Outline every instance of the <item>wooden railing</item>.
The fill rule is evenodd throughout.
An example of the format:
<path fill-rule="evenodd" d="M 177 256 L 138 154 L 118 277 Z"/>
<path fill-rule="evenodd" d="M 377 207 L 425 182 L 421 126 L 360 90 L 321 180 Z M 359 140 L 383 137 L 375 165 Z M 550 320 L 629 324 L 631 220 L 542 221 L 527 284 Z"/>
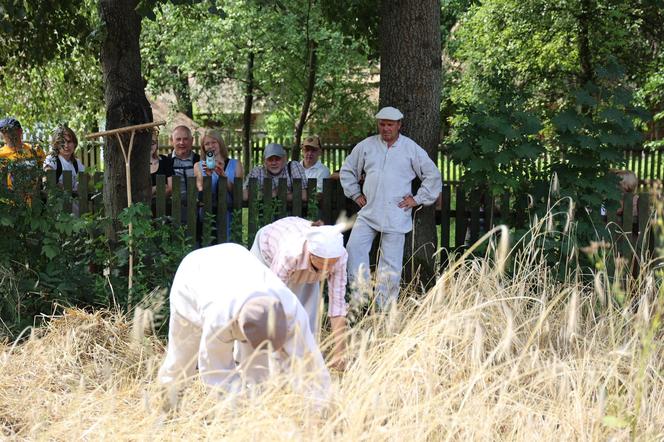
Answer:
<path fill-rule="evenodd" d="M 358 210 L 356 204 L 345 197 L 339 181 L 331 179 L 324 180 L 323 192 L 317 192 L 315 179 L 303 182 L 298 179 L 293 180 L 293 198 L 289 202 L 286 179 L 281 179 L 274 197 L 270 180 L 266 180 L 260 188 L 256 179 L 251 179 L 248 188 L 248 200 L 243 199 L 242 184 L 233 185 L 232 196 L 227 191 L 227 183 L 224 177 L 219 178 L 217 192 L 212 191 L 210 178 L 205 176 L 203 191 L 199 193 L 193 176 L 187 179 L 184 193 L 180 179 L 173 179 L 171 196 L 166 195 L 166 180 L 164 176 L 157 176 L 156 194 L 152 202 L 154 218 L 168 217 L 174 226 L 184 226 L 193 247 L 230 241 L 250 246 L 259 228 L 279 218 L 290 215 L 322 220 L 328 224 L 334 223 L 343 210 L 350 217 Z M 462 250 L 479 239 L 482 235 L 495 225 L 504 224 L 517 229 L 529 227 L 531 221 L 526 198 L 511 198 L 508 194 L 493 196 L 477 192 L 468 194 L 460 182 L 445 181 L 441 190 L 441 203 L 436 211 L 437 238 L 432 238 L 438 246 L 448 252 Z M 640 192 L 636 217 L 632 215 L 632 194 L 624 196 L 624 216 L 619 216 L 614 212 L 609 213 L 605 221 L 622 256 L 631 259 L 634 251 L 653 250 L 654 242 L 648 228 L 652 213 L 651 195 L 647 192 Z M 102 209 L 101 195 L 94 185 L 101 181 L 101 173 L 91 176 L 86 173 L 78 173 L 78 192 L 75 196 L 80 214 Z M 71 192 L 72 184 L 71 172 L 65 171 L 63 175 L 64 191 Z M 55 186 L 55 176 L 53 170 L 47 174 L 49 186 Z M 298 198 L 304 186 L 307 199 Z M 211 198 L 216 193 L 216 202 Z M 232 216 L 229 225 L 228 213 Z M 510 208 L 510 200 L 515 206 Z"/>

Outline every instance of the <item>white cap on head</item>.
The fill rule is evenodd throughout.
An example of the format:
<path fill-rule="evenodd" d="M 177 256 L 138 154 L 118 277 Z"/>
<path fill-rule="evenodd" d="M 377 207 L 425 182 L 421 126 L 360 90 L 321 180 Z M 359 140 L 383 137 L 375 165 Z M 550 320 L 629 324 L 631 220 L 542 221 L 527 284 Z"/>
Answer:
<path fill-rule="evenodd" d="M 390 120 L 399 121 L 404 117 L 402 113 L 396 108 L 388 106 L 381 109 L 375 116 L 376 119 Z"/>
<path fill-rule="evenodd" d="M 321 258 L 337 258 L 343 256 L 345 250 L 343 246 L 343 237 L 339 229 L 335 226 L 320 226 L 316 227 L 312 227 L 310 231 L 306 236 L 307 248 L 310 253 Z"/>

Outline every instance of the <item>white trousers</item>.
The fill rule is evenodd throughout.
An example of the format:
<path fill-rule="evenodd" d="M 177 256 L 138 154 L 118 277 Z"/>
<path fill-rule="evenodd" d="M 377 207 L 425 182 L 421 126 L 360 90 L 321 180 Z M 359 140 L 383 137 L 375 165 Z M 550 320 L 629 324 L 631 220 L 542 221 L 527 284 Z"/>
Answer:
<path fill-rule="evenodd" d="M 375 302 L 381 310 L 388 308 L 390 304 L 398 298 L 403 259 L 403 255 L 405 239 L 405 233 L 389 233 L 383 232 L 379 243 L 378 262 L 376 273 L 376 287 Z M 360 217 L 356 221 L 351 231 L 350 237 L 346 247 L 348 254 L 348 267 L 349 281 L 357 286 L 358 281 L 370 281 L 370 260 L 369 255 L 375 236 L 381 232 L 372 228 Z"/>
<path fill-rule="evenodd" d="M 252 384 L 260 383 L 275 369 L 279 356 L 275 354 L 271 355 L 265 350 L 254 351 L 253 347 L 247 343 L 234 340 L 234 346 L 230 346 L 211 333 L 204 337 L 202 329 L 181 316 L 176 312 L 172 312 L 169 322 L 169 337 L 166 355 L 158 374 L 159 382 L 165 385 L 177 385 L 190 378 L 195 374 L 197 366 L 203 382 L 209 385 L 222 387 L 228 391 L 238 391 L 241 387 L 241 376 L 232 361 L 230 370 L 228 362 L 234 358 L 246 382 Z"/>
<path fill-rule="evenodd" d="M 295 283 L 287 280 L 286 284 L 290 290 L 294 293 L 306 312 L 309 320 L 309 324 L 312 334 L 316 337 L 319 329 L 318 320 L 318 316 L 321 293 L 321 282 L 307 283 Z M 269 268 L 271 266 L 266 261 L 260 249 L 259 240 L 263 229 L 259 229 L 250 250 L 263 264 Z"/>

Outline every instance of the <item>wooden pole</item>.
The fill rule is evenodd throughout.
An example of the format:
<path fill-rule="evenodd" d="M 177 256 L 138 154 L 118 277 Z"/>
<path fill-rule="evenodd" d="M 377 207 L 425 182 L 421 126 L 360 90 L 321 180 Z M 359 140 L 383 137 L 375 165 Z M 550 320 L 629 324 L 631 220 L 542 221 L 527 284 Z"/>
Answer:
<path fill-rule="evenodd" d="M 115 135 L 117 139 L 124 157 L 125 165 L 127 193 L 127 207 L 132 207 L 131 176 L 131 170 L 130 168 L 131 154 L 133 147 L 134 138 L 136 131 L 145 130 L 162 125 L 166 125 L 166 121 L 157 121 L 148 123 L 124 127 L 102 132 L 99 132 L 87 135 L 85 138 L 90 139 Z M 128 225 L 129 240 L 128 247 L 128 309 L 131 309 L 132 300 L 133 274 L 133 224 L 131 221 Z M 121 134 L 130 132 L 130 142 L 126 150 L 122 141 Z"/>

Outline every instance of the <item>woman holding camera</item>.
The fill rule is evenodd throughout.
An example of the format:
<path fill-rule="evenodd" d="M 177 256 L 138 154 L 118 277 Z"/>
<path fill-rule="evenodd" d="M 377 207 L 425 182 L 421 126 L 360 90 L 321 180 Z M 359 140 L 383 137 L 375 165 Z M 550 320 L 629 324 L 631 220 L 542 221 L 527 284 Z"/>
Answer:
<path fill-rule="evenodd" d="M 227 202 L 228 206 L 227 229 L 227 238 L 230 234 L 230 229 L 232 218 L 232 211 L 233 201 L 232 196 L 234 183 L 237 178 L 242 182 L 243 174 L 243 167 L 241 162 L 236 159 L 229 158 L 228 149 L 222 137 L 217 131 L 211 130 L 207 130 L 204 134 L 201 140 L 201 159 L 198 164 L 194 167 L 194 173 L 199 192 L 203 191 L 204 176 L 211 176 L 212 198 L 212 205 L 213 213 L 216 208 L 219 178 L 224 176 L 227 180 Z M 200 216 L 204 215 L 201 209 Z"/>

